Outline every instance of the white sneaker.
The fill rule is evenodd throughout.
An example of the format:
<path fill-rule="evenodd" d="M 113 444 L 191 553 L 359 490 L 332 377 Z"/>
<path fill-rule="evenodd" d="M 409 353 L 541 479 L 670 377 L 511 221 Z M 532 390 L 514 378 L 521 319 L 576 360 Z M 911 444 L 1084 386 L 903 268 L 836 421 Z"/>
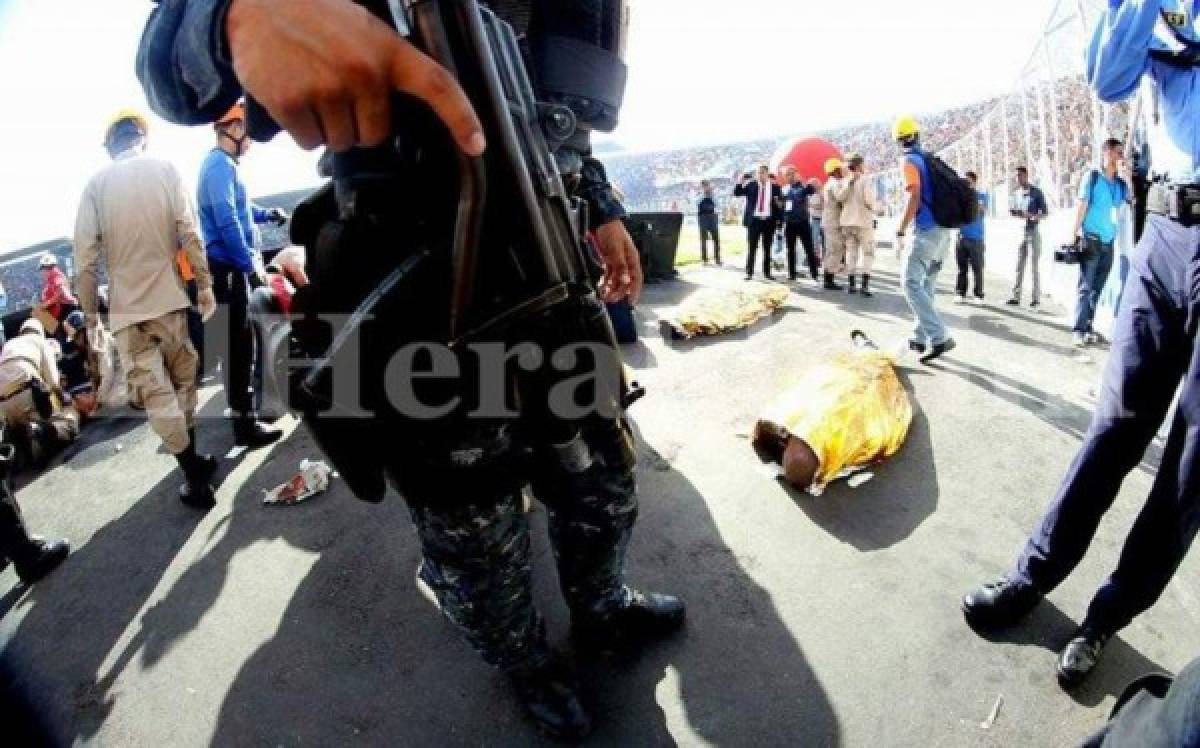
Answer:
<path fill-rule="evenodd" d="M 967 303 L 966 297 L 960 295 L 956 295 L 953 301 L 953 303 L 957 305 L 961 305 Z"/>
<path fill-rule="evenodd" d="M 1097 345 L 1100 341 L 1100 337 L 1097 333 L 1093 332 L 1088 332 L 1085 336 L 1085 340 L 1088 345 Z"/>
<path fill-rule="evenodd" d="M 1088 344 L 1087 337 L 1084 333 L 1076 332 L 1073 335 L 1073 345 L 1078 348 L 1085 348 Z"/>

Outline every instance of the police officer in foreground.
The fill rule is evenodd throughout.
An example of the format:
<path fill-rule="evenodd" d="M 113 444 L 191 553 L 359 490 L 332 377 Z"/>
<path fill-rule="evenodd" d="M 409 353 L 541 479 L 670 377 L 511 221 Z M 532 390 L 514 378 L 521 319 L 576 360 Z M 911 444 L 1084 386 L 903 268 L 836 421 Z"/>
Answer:
<path fill-rule="evenodd" d="M 385 456 L 404 469 L 388 472 L 408 502 L 424 550 L 419 580 L 433 590 L 443 611 L 487 661 L 508 673 L 524 708 L 541 729 L 559 738 L 579 739 L 589 731 L 590 723 L 569 679 L 549 651 L 541 618 L 532 604 L 530 542 L 520 489 L 506 474 L 521 474 L 547 508 L 562 590 L 572 613 L 572 634 L 578 650 L 634 647 L 680 628 L 685 610 L 679 598 L 641 593 L 624 584 L 624 558 L 637 512 L 632 449 L 579 437 L 566 443 L 517 444 L 517 436 L 466 422 L 459 434 L 444 419 L 422 423 L 410 442 L 393 436 L 394 450 Z M 389 94 L 399 90 L 427 103 L 444 123 L 460 149 L 469 156 L 480 156 L 487 146 L 481 124 L 456 80 L 375 16 L 348 0 L 279 3 L 268 0 L 194 0 L 160 4 L 149 20 L 139 53 L 138 72 L 154 108 L 173 121 L 198 124 L 215 119 L 246 89 L 304 148 L 326 144 L 336 152 L 387 142 L 393 132 Z M 525 36 L 525 47 L 539 50 L 546 68 L 562 71 L 572 58 L 554 60 L 554 54 L 587 54 L 595 70 L 616 78 L 588 83 L 609 93 L 623 85 L 624 67 L 619 58 L 625 8 L 620 0 L 496 0 L 487 4 Z M 606 302 L 636 296 L 642 283 L 636 250 L 621 220 L 625 211 L 614 198 L 602 165 L 591 158 L 587 132 L 594 127 L 613 128 L 619 103 L 571 93 L 571 82 L 559 75 L 554 86 L 585 126 L 556 154 L 560 169 L 571 163 L 605 269 L 599 287 Z M 493 484 L 469 479 L 471 466 L 489 462 L 504 480 Z M 521 473 L 532 459 L 531 475 Z M 447 445 L 440 453 L 428 444 Z"/>
<path fill-rule="evenodd" d="M 1158 599 L 1192 543 L 1200 520 L 1200 348 L 1195 344 L 1200 308 L 1200 140 L 1194 123 L 1200 116 L 1200 93 L 1197 89 L 1200 53 L 1195 3 L 1172 0 L 1113 0 L 1100 20 L 1087 54 L 1088 79 L 1102 101 L 1115 102 L 1130 97 L 1143 82 L 1160 101 L 1152 108 L 1163 116 L 1150 133 L 1154 185 L 1151 192 L 1148 223 L 1132 258 L 1099 400 L 1089 431 L 1055 498 L 1007 576 L 964 596 L 964 616 L 976 629 L 995 629 L 1017 623 L 1066 578 L 1086 553 L 1100 520 L 1111 505 L 1125 476 L 1138 464 L 1161 423 L 1182 380 L 1182 390 L 1152 489 L 1126 540 L 1116 569 L 1095 595 L 1080 628 L 1061 653 L 1056 667 L 1060 684 L 1068 688 L 1080 683 L 1095 667 L 1108 640 Z"/>

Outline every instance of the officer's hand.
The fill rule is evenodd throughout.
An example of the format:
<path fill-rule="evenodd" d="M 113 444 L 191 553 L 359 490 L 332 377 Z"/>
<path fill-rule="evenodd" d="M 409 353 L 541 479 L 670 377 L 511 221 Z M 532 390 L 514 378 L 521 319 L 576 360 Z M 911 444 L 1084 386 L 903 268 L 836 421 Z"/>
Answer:
<path fill-rule="evenodd" d="M 267 218 L 278 226 L 282 226 L 286 224 L 289 219 L 287 212 L 279 208 L 273 208 L 268 211 Z"/>
<path fill-rule="evenodd" d="M 374 146 L 386 140 L 391 131 L 389 94 L 394 91 L 406 92 L 428 103 L 446 125 L 461 149 L 470 156 L 480 155 L 486 146 L 481 125 L 464 92 L 450 74 L 364 8 L 347 0 L 309 0 L 305 2 L 275 2 L 271 0 L 232 0 L 225 25 L 235 72 L 246 91 L 255 97 L 298 144 L 309 150 L 324 143 L 339 152 L 357 145 Z"/>
<path fill-rule="evenodd" d="M 200 290 L 197 295 L 197 305 L 203 321 L 207 322 L 215 314 L 216 308 L 216 302 L 214 294 L 211 288 Z"/>
<path fill-rule="evenodd" d="M 644 280 L 639 256 L 635 245 L 624 224 L 619 218 L 602 225 L 594 231 L 598 249 L 604 264 L 604 273 L 599 288 L 601 296 L 606 302 L 615 302 L 628 297 L 631 301 L 636 302 L 642 290 Z"/>

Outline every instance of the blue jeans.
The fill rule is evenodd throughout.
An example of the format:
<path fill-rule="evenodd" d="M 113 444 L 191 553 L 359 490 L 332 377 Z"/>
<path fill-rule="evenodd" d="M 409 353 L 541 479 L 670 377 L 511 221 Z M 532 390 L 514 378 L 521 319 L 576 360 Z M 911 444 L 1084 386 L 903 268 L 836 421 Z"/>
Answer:
<path fill-rule="evenodd" d="M 936 227 L 929 229 L 919 229 L 915 231 L 913 245 L 904 269 L 903 280 L 904 295 L 915 316 L 915 326 L 912 340 L 918 343 L 938 345 L 945 342 L 948 336 L 945 326 L 935 307 L 935 297 L 938 275 L 948 255 L 956 234 L 953 230 Z"/>
<path fill-rule="evenodd" d="M 1091 333 L 1098 300 L 1112 268 L 1114 255 L 1112 243 L 1104 244 L 1097 239 L 1087 238 L 1085 244 L 1089 251 L 1085 259 L 1081 262 L 1074 329 L 1076 333 Z"/>

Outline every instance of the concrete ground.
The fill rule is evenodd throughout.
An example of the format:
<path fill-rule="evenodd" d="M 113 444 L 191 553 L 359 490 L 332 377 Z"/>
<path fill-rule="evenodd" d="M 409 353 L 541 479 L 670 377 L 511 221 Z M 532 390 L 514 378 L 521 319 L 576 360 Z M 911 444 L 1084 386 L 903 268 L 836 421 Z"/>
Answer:
<path fill-rule="evenodd" d="M 647 291 L 640 310 L 646 338 L 625 352 L 650 394 L 632 410 L 640 433 L 641 520 L 628 558 L 631 581 L 684 595 L 690 605 L 687 630 L 635 660 L 582 663 L 583 695 L 597 722 L 593 745 L 1052 746 L 1075 744 L 1101 723 L 1126 681 L 1151 670 L 1178 670 L 1200 650 L 1198 569 L 1188 561 L 1157 605 L 1111 643 L 1101 666 L 1079 691 L 1066 694 L 1054 683 L 1053 662 L 1115 558 L 1157 468 L 1157 444 L 1127 481 L 1081 568 L 1021 626 L 988 642 L 966 627 L 958 608 L 962 592 L 1003 572 L 1053 492 L 1088 423 L 1104 351 L 1078 356 L 1059 317 L 1000 305 L 1010 284 L 994 276 L 988 308 L 941 305 L 960 347 L 933 367 L 905 360 L 900 371 L 917 407 L 905 448 L 859 489 L 837 483 L 820 499 L 789 491 L 764 472 L 745 439 L 758 410 L 807 365 L 848 344 L 850 331 L 861 327 L 886 348 L 902 343 L 910 324 L 891 251 L 882 251 L 872 300 L 798 284 L 786 310 L 738 335 L 670 345 L 658 338 L 656 320 L 698 286 L 736 287 L 744 282 L 736 268 L 697 268 Z M 539 743 L 500 678 L 474 657 L 413 584 L 418 552 L 403 504 L 395 496 L 378 506 L 357 502 L 341 484 L 306 505 L 264 509 L 260 491 L 288 477 L 315 448 L 302 428 L 273 450 L 223 462 L 219 507 L 203 518 L 178 504 L 171 462 L 142 422 L 109 422 L 92 427 L 67 462 L 24 485 L 19 496 L 34 529 L 69 535 L 77 549 L 67 563 L 32 590 L 19 586 L 11 569 L 0 574 L 2 665 L 58 742 L 123 746 L 272 745 L 526 745 Z M 555 642 L 565 643 L 566 622 L 544 533 L 544 511 L 534 506 L 537 594 Z M 201 426 L 202 447 L 224 453 L 232 439 L 220 420 Z M 994 724 L 983 725 L 1000 701 Z"/>

